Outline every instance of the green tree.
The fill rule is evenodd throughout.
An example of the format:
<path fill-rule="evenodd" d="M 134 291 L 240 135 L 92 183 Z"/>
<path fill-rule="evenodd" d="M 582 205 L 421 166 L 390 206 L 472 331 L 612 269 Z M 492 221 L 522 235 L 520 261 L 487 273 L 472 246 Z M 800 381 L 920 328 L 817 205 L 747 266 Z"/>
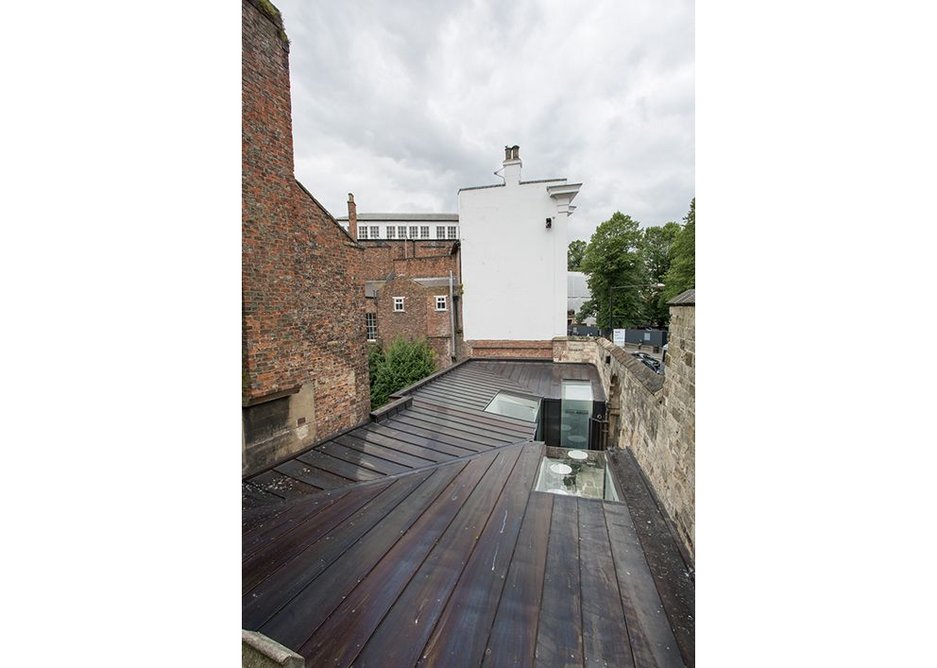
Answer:
<path fill-rule="evenodd" d="M 669 301 L 687 289 L 695 288 L 695 196 L 691 201 L 690 209 L 684 220 L 685 224 L 677 235 L 671 247 L 670 266 L 665 277 L 664 300 Z"/>
<path fill-rule="evenodd" d="M 586 241 L 580 240 L 573 240 L 568 247 L 568 271 L 580 271 L 581 264 L 587 245 Z"/>
<path fill-rule="evenodd" d="M 586 248 L 580 268 L 588 274 L 588 284 L 592 298 L 583 305 L 579 314 L 580 321 L 594 315 L 600 328 L 631 326 L 645 321 L 645 306 L 640 286 L 647 283 L 640 251 L 642 235 L 638 222 L 628 216 L 616 211 L 609 219 L 598 226 Z M 609 298 L 611 294 L 611 317 Z"/>
<path fill-rule="evenodd" d="M 375 370 L 372 375 L 371 408 L 375 409 L 387 403 L 389 396 L 397 391 L 414 383 L 435 372 L 435 354 L 425 339 L 416 341 L 399 338 L 393 341 L 383 353 L 381 360 L 377 354 L 373 355 Z M 373 356 L 369 354 L 369 365 Z"/>
<path fill-rule="evenodd" d="M 656 226 L 648 227 L 643 230 L 640 249 L 647 284 L 663 284 L 671 261 L 671 247 L 676 237 L 681 232 L 681 226 L 674 222 L 669 222 L 662 226 Z M 643 293 L 645 300 L 645 312 L 649 323 L 656 327 L 665 327 L 669 321 L 669 311 L 663 291 L 658 289 L 649 289 Z"/>

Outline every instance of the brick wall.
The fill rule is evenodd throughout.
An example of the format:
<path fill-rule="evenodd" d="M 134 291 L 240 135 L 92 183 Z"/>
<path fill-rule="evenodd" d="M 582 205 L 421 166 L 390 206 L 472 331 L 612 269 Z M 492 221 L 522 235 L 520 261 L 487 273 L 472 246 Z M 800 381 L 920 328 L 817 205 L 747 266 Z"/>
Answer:
<path fill-rule="evenodd" d="M 467 340 L 465 343 L 467 356 L 478 358 L 515 358 L 552 359 L 554 348 L 552 340 L 534 341 L 500 340 Z"/>
<path fill-rule="evenodd" d="M 594 364 L 599 371 L 608 399 L 610 446 L 630 448 L 692 559 L 695 550 L 695 306 L 670 306 L 669 351 L 666 360 L 666 373 L 663 377 L 653 372 L 631 355 L 607 340 L 581 337 L 561 337 L 553 340 L 553 358 L 559 362 L 585 362 Z"/>
<path fill-rule="evenodd" d="M 449 286 L 424 287 L 410 279 L 419 278 L 447 278 L 451 270 L 458 295 L 460 280 L 460 259 L 457 244 L 450 240 L 388 241 L 383 240 L 360 240 L 359 244 L 365 249 L 362 267 L 363 280 L 387 280 L 375 299 L 368 299 L 367 310 L 376 314 L 378 327 L 378 342 L 387 346 L 394 338 L 426 339 L 436 354 L 437 369 L 441 370 L 452 364 L 451 324 L 449 311 L 435 311 L 435 295 L 447 295 L 447 309 L 456 308 L 456 334 L 457 362 L 467 356 L 461 333 L 461 301 L 457 299 L 454 305 L 449 298 Z M 405 313 L 398 313 L 393 311 L 393 296 L 405 296 Z"/>
<path fill-rule="evenodd" d="M 448 298 L 449 286 L 425 287 L 407 277 L 399 277 L 385 283 L 375 299 L 370 300 L 369 311 L 376 313 L 378 326 L 378 341 L 383 345 L 387 345 L 397 338 L 402 338 L 415 340 L 426 339 L 436 354 L 437 371 L 450 366 L 453 362 L 451 358 L 450 314 L 451 302 Z M 435 299 L 436 295 L 445 295 L 447 299 L 447 311 L 435 311 Z M 394 297 L 403 297 L 405 310 L 401 312 L 394 311 Z"/>
<path fill-rule="evenodd" d="M 360 264 L 363 251 L 294 178 L 289 73 L 289 47 L 278 12 L 267 1 L 242 0 L 242 391 L 245 420 L 243 467 L 248 473 L 326 436 L 368 419 L 369 395 Z M 264 409 L 263 431 L 253 429 L 259 423 L 248 414 Z M 283 409 L 258 408 L 269 400 L 280 402 L 286 397 Z M 273 416 L 283 418 L 278 427 Z"/>

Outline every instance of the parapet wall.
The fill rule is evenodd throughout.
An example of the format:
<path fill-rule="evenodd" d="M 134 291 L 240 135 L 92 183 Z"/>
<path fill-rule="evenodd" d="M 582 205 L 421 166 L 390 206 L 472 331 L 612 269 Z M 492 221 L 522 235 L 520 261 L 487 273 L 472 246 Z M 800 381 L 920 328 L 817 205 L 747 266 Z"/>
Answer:
<path fill-rule="evenodd" d="M 656 374 L 630 354 L 603 338 L 560 337 L 553 340 L 553 361 L 591 363 L 598 369 L 608 396 L 609 446 L 631 449 L 692 560 L 695 553 L 695 348 L 694 306 L 671 306 L 670 342 L 665 377 Z"/>

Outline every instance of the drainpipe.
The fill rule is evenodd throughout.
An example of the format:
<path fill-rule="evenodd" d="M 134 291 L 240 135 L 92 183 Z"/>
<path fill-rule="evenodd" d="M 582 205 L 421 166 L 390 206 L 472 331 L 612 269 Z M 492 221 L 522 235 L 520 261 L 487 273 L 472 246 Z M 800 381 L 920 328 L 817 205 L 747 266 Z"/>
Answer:
<path fill-rule="evenodd" d="M 451 343 L 450 352 L 451 361 L 455 361 L 457 357 L 455 326 L 455 310 L 454 291 L 453 274 L 451 269 L 449 272 L 449 293 L 450 315 L 450 327 Z"/>

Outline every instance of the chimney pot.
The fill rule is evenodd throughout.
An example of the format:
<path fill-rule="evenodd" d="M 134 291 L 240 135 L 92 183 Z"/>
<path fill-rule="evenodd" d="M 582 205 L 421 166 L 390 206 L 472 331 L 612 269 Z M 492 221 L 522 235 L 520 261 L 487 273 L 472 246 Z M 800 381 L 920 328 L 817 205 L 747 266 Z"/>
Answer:
<path fill-rule="evenodd" d="M 502 174 L 506 185 L 515 185 L 519 184 L 522 163 L 519 157 L 519 145 L 505 146 L 505 160 L 503 164 L 503 169 Z"/>
<path fill-rule="evenodd" d="M 357 239 L 357 225 L 356 206 L 353 193 L 348 193 L 348 201 L 347 205 L 348 211 L 348 229 L 349 233 L 353 239 Z"/>

